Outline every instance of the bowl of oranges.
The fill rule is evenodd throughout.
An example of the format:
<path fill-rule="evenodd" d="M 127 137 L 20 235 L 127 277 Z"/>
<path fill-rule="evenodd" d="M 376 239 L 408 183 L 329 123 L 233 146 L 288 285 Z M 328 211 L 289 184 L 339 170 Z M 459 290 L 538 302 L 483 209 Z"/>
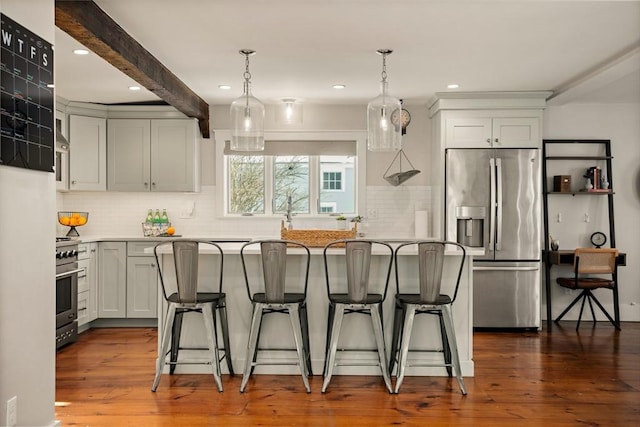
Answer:
<path fill-rule="evenodd" d="M 65 226 L 69 226 L 70 228 L 66 236 L 73 237 L 79 236 L 79 234 L 75 228 L 87 224 L 89 212 L 82 212 L 60 211 L 58 214 L 58 221 L 61 225 Z"/>

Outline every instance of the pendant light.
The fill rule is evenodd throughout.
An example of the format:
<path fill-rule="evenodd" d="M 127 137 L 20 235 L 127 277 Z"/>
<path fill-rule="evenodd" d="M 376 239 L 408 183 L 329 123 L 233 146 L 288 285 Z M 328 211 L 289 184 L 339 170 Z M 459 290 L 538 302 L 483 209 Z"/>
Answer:
<path fill-rule="evenodd" d="M 238 52 L 245 56 L 244 89 L 243 95 L 232 103 L 230 108 L 231 130 L 231 138 L 230 149 L 236 151 L 260 151 L 264 150 L 264 125 L 265 107 L 258 99 L 252 96 L 251 92 L 250 83 L 251 75 L 249 71 L 249 56 L 255 54 L 255 50 L 243 49 Z"/>
<path fill-rule="evenodd" d="M 396 151 L 401 149 L 402 125 L 396 120 L 392 120 L 392 116 L 396 111 L 396 117 L 401 108 L 401 104 L 399 99 L 393 97 L 388 94 L 388 88 L 386 66 L 386 57 L 394 51 L 387 49 L 380 49 L 376 52 L 383 56 L 383 63 L 380 95 L 369 102 L 367 119 L 368 129 L 368 150 L 373 151 Z"/>

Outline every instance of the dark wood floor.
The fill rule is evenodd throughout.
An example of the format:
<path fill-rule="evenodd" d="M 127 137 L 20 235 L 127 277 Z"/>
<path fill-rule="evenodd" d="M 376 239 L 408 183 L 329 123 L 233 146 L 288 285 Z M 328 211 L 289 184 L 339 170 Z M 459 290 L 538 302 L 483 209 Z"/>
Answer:
<path fill-rule="evenodd" d="M 547 426 L 637 426 L 640 421 L 640 323 L 623 323 L 621 332 L 616 332 L 609 324 L 599 323 L 595 329 L 585 323 L 576 333 L 574 322 L 566 322 L 549 332 L 476 332 L 474 336 L 475 377 L 465 379 L 469 395 L 461 396 L 455 380 L 438 377 L 407 377 L 399 395 L 388 395 L 379 377 L 334 377 L 326 394 L 321 394 L 322 377 L 316 376 L 311 379 L 312 394 L 305 393 L 299 376 L 253 376 L 244 395 L 238 392 L 241 376 L 223 376 L 224 393 L 218 393 L 211 375 L 164 375 L 156 394 L 149 391 L 153 380 L 157 330 L 149 328 L 121 329 L 95 329 L 82 334 L 78 342 L 57 352 L 56 417 L 66 426 L 294 426 L 369 426 L 392 425 L 419 426 L 431 425 L 500 426 L 542 425 Z"/>

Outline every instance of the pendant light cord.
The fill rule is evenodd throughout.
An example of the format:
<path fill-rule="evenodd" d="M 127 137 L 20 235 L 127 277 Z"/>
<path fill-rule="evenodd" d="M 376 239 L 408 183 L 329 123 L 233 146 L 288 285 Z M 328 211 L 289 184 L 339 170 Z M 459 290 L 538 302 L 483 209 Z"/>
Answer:
<path fill-rule="evenodd" d="M 387 76 L 386 65 L 386 61 L 387 53 L 383 53 L 382 55 L 383 59 L 383 64 L 381 76 L 382 76 L 382 82 L 386 82 Z"/>

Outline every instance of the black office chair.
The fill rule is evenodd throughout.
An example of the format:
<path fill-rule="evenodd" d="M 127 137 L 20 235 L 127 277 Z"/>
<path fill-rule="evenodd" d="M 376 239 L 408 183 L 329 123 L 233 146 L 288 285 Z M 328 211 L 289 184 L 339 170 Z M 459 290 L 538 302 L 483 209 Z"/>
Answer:
<path fill-rule="evenodd" d="M 619 323 L 613 319 L 593 293 L 597 289 L 608 289 L 613 291 L 613 301 L 616 312 L 618 311 L 618 303 L 616 261 L 618 250 L 614 248 L 576 248 L 574 258 L 574 276 L 557 278 L 557 283 L 562 287 L 581 290 L 581 292 L 563 312 L 553 322 L 558 323 L 578 301 L 582 301 L 581 307 L 576 328 L 578 331 L 586 301 L 588 301 L 595 327 L 596 317 L 592 302 L 596 304 L 606 317 L 617 330 L 621 330 Z M 604 277 L 600 275 L 610 275 L 611 278 Z M 593 276 L 595 274 L 600 276 Z"/>
<path fill-rule="evenodd" d="M 394 328 L 389 369 L 390 375 L 397 360 L 398 367 L 395 388 L 395 393 L 399 392 L 408 366 L 437 367 L 445 367 L 450 376 L 453 367 L 462 395 L 467 394 L 461 370 L 452 312 L 452 306 L 456 298 L 466 256 L 465 248 L 458 243 L 443 241 L 417 241 L 398 245 L 394 252 L 396 283 L 397 290 L 395 299 L 396 305 L 394 320 Z M 443 348 L 444 363 L 430 363 L 414 362 L 410 364 L 408 360 L 409 348 L 414 320 L 417 314 L 434 314 L 438 316 Z M 452 296 L 441 293 L 442 283 L 442 275 L 445 259 L 445 250 L 449 246 L 460 250 L 460 257 L 449 257 L 456 265 L 457 278 Z M 409 287 L 409 278 L 399 276 L 398 256 L 407 257 L 416 253 L 417 286 Z"/>
<path fill-rule="evenodd" d="M 310 250 L 303 244 L 291 241 L 274 239 L 254 241 L 244 244 L 240 250 L 240 254 L 248 296 L 253 306 L 252 316 L 243 376 L 240 391 L 244 392 L 252 372 L 257 365 L 290 364 L 299 366 L 306 392 L 311 392 L 307 376 L 312 375 L 306 300 L 310 260 Z M 263 314 L 280 313 L 288 314 L 291 323 L 298 359 L 294 362 L 280 362 L 276 363 L 258 360 L 258 350 L 291 350 L 289 349 L 258 348 Z M 303 277 L 299 280 L 287 279 L 287 268 L 288 248 L 301 250 L 300 255 L 304 257 L 301 268 Z M 248 270 L 254 268 L 254 264 L 248 265 L 252 248 L 260 250 L 255 255 L 258 267 L 255 271 L 262 270 L 262 274 L 249 275 Z"/>

